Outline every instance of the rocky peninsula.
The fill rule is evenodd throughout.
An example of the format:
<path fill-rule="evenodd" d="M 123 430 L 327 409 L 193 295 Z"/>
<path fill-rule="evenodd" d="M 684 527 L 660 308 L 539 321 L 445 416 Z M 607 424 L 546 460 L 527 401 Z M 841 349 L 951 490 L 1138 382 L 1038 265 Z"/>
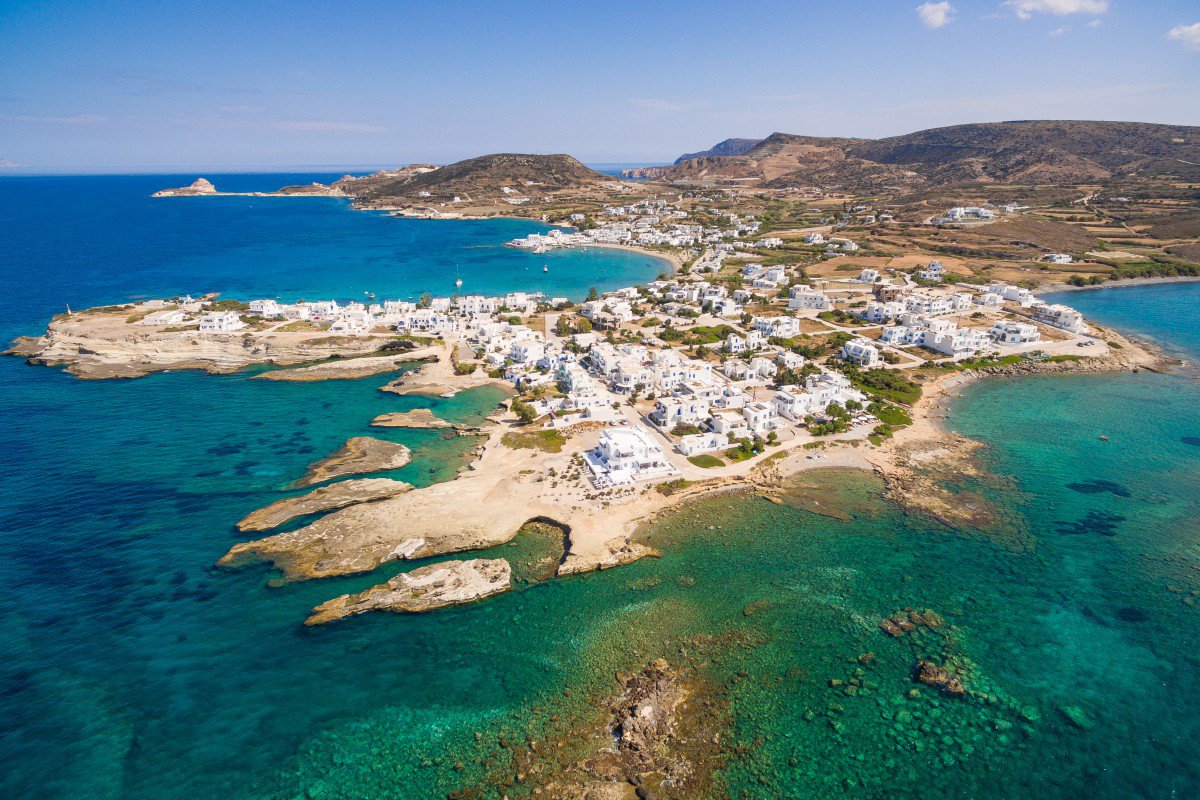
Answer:
<path fill-rule="evenodd" d="M 306 494 L 277 501 L 248 515 L 237 523 L 237 528 L 243 532 L 268 530 L 277 527 L 298 516 L 321 513 L 353 505 L 385 499 L 409 491 L 413 488 L 411 484 L 385 478 L 347 480 L 317 488 Z"/>
<path fill-rule="evenodd" d="M 400 468 L 411 461 L 411 451 L 404 445 L 369 437 L 355 437 L 348 440 L 343 447 L 324 459 L 310 465 L 305 476 L 294 484 L 298 489 L 347 475 L 368 473 Z"/>
<path fill-rule="evenodd" d="M 421 346 L 392 334 L 339 336 L 317 327 L 284 322 L 247 324 L 231 333 L 202 332 L 197 321 L 188 318 L 202 312 L 199 303 L 192 311 L 168 304 L 128 304 L 99 307 L 56 315 L 48 325 L 46 333 L 36 337 L 17 337 L 5 354 L 26 358 L 29 364 L 62 367 L 75 376 L 87 379 L 135 378 L 155 372 L 194 369 L 224 375 L 258 364 L 289 366 L 323 362 L 306 371 L 276 371 L 263 374 L 269 380 L 317 380 L 356 377 L 394 370 L 407 362 L 439 358 L 439 348 Z"/>

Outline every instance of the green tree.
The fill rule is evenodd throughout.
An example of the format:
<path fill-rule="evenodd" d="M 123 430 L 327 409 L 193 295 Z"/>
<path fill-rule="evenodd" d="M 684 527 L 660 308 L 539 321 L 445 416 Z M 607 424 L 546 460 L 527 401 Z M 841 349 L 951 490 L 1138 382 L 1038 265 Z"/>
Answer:
<path fill-rule="evenodd" d="M 531 405 L 518 399 L 514 399 L 511 405 L 511 409 L 522 423 L 527 424 L 533 421 L 536 417 L 536 411 Z"/>
<path fill-rule="evenodd" d="M 593 301 L 599 299 L 599 294 L 597 288 L 593 286 L 589 288 L 587 299 L 590 301 Z"/>

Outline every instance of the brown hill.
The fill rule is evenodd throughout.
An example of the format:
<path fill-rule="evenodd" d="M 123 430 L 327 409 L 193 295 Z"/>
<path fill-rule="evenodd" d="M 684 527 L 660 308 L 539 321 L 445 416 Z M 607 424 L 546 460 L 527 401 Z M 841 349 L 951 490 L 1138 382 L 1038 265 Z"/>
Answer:
<path fill-rule="evenodd" d="M 675 160 L 674 164 L 701 157 L 712 156 L 734 156 L 741 155 L 761 143 L 762 139 L 734 138 L 729 138 L 705 150 L 693 153 L 684 154 Z"/>
<path fill-rule="evenodd" d="M 449 200 L 456 196 L 477 200 L 544 194 L 548 192 L 592 186 L 612 179 L 587 167 L 569 155 L 540 155 L 503 153 L 480 156 L 433 169 L 431 165 L 414 165 L 403 170 L 381 173 L 338 184 L 346 191 L 361 200 L 372 202 Z"/>
<path fill-rule="evenodd" d="M 843 185 L 860 190 L 915 186 L 925 182 L 942 185 L 994 182 L 1065 185 L 1134 177 L 1142 172 L 1159 177 L 1188 169 L 1189 162 L 1200 162 L 1200 128 L 1144 123 L 1075 121 L 1021 121 L 953 126 L 875 140 L 773 134 L 742 155 L 702 157 L 684 161 L 648 177 L 681 182 L 699 181 L 734 182 L 780 188 L 817 185 Z"/>

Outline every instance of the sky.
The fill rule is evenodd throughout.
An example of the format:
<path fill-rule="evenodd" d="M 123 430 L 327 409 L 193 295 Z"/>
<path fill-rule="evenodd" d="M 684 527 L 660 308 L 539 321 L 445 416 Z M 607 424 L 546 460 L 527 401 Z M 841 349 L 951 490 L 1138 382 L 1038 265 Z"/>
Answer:
<path fill-rule="evenodd" d="M 878 137 L 953 124 L 1014 119 L 1113 119 L 1200 125 L 1200 3 L 1195 0 L 906 0 L 610 3 L 440 2 L 207 2 L 31 2 L 0 0 L 0 172 L 184 169 L 271 169 L 400 165 L 415 161 L 444 163 L 489 152 L 569 153 L 590 164 L 663 162 L 730 137 L 762 137 L 774 131 L 802 134 Z"/>

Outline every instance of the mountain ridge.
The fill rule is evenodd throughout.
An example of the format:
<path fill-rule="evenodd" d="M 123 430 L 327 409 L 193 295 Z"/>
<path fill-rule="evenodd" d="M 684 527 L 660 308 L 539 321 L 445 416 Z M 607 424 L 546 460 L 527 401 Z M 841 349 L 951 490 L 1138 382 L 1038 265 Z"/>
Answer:
<path fill-rule="evenodd" d="M 1138 122 L 1071 120 L 1019 120 L 949 126 L 878 139 L 807 136 L 775 132 L 738 155 L 697 155 L 669 166 L 640 170 L 632 177 L 679 182 L 731 182 L 775 188 L 844 184 L 867 189 L 942 184 L 1009 182 L 1068 185 L 1131 177 L 1146 169 L 1200 175 L 1200 127 Z"/>

